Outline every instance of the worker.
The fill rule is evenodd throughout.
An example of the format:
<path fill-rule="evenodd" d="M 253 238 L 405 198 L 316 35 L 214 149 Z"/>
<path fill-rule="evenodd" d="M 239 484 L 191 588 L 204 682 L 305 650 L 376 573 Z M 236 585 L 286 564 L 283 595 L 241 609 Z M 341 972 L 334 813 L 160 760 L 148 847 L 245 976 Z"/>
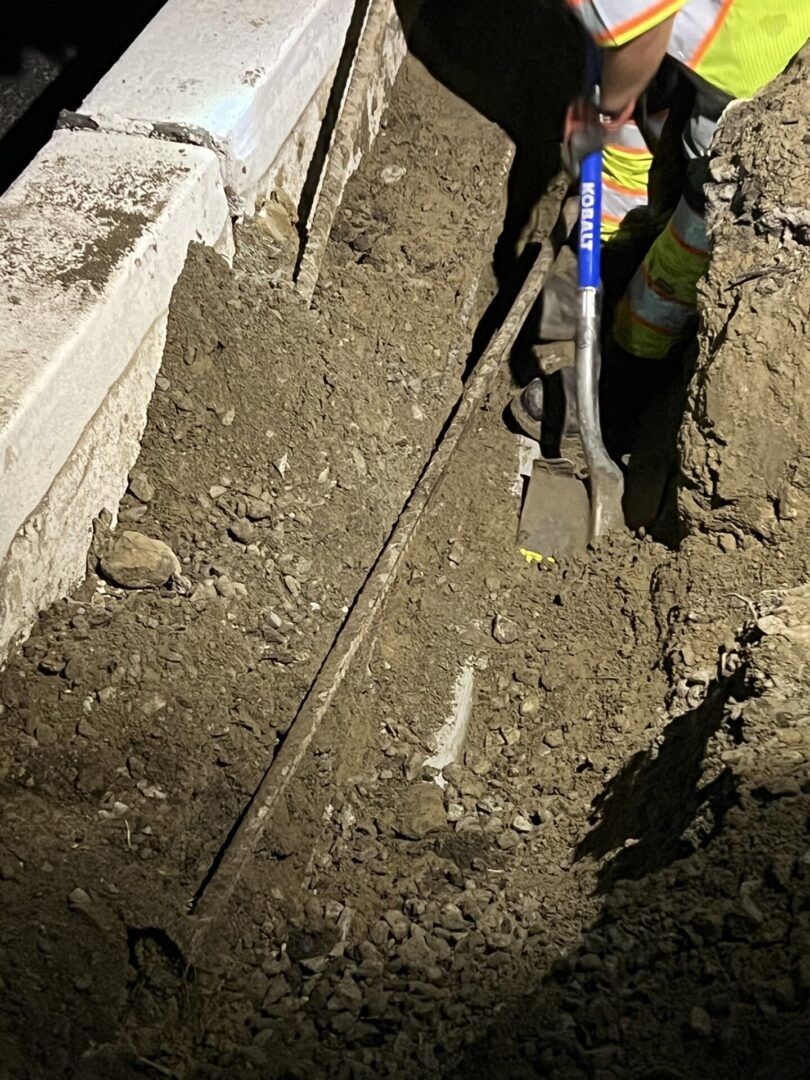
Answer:
<path fill-rule="evenodd" d="M 642 205 L 650 165 L 649 150 L 640 153 L 641 167 L 630 185 L 611 175 L 611 164 L 636 111 L 637 103 L 669 55 L 694 95 L 692 110 L 681 136 L 686 166 L 682 195 L 668 221 L 651 246 L 616 308 L 612 334 L 636 382 L 647 382 L 649 361 L 661 360 L 695 332 L 697 285 L 709 263 L 709 242 L 704 217 L 704 185 L 708 177 L 708 151 L 720 117 L 732 100 L 751 97 L 780 73 L 810 37 L 810 0 L 565 0 L 602 52 L 599 104 L 585 97 L 573 104 L 566 125 L 564 155 L 574 171 L 584 154 L 605 147 L 604 195 L 608 218 L 602 218 L 603 240 L 621 229 L 622 208 Z M 540 334 L 573 339 L 575 290 L 569 267 L 551 279 L 540 324 Z M 531 435 L 542 415 L 542 388 L 536 379 L 513 402 L 512 412 L 521 427 Z"/>
<path fill-rule="evenodd" d="M 655 217 L 649 207 L 649 184 L 653 161 L 669 112 L 669 102 L 675 90 L 678 75 L 665 62 L 633 114 L 612 125 L 604 140 L 602 168 L 603 191 L 600 228 L 603 250 L 609 251 L 614 265 L 632 260 L 634 251 L 655 227 Z M 570 235 L 558 254 L 536 311 L 527 326 L 527 336 L 535 341 L 533 357 L 546 377 L 560 370 L 568 400 L 566 435 L 577 432 L 573 371 L 577 308 L 577 258 L 574 250 L 575 230 L 571 231 L 578 215 L 578 196 L 568 201 L 564 212 Z M 512 418 L 526 435 L 538 439 L 544 396 L 544 379 L 534 377 L 511 401 Z M 664 219 L 656 231 L 663 227 Z"/>

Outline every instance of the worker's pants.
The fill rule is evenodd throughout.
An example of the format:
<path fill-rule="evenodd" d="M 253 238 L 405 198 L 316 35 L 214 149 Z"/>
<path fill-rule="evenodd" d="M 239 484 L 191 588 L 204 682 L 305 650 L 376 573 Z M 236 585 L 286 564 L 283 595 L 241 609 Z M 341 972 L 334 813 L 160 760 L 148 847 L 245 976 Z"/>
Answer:
<path fill-rule="evenodd" d="M 654 359 L 664 357 L 675 344 L 688 338 L 695 331 L 697 319 L 697 284 L 707 269 L 709 260 L 709 244 L 704 215 L 704 185 L 708 177 L 708 152 L 720 117 L 731 98 L 693 76 L 696 87 L 694 107 L 683 134 L 683 146 L 687 159 L 686 183 L 683 194 L 671 218 L 648 252 L 616 309 L 614 335 L 620 345 L 634 356 Z"/>

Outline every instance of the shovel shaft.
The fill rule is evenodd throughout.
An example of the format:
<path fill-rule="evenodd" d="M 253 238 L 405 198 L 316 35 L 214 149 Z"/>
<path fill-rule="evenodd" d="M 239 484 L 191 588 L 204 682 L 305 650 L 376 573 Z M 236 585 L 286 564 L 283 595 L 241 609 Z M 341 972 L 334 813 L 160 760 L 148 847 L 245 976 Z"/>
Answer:
<path fill-rule="evenodd" d="M 581 175 L 581 203 L 578 272 L 579 294 L 576 351 L 576 374 L 579 426 L 590 478 L 591 494 L 591 537 L 596 538 L 622 526 L 623 477 L 620 470 L 607 453 L 602 436 L 599 406 L 599 384 L 601 365 L 600 334 L 601 224 L 602 152 L 595 152 L 583 159 Z"/>

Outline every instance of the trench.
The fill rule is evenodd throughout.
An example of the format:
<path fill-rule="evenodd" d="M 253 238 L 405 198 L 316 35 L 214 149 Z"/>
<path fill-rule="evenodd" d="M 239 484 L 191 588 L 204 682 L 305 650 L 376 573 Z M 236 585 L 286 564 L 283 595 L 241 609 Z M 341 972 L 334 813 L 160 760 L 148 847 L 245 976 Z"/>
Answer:
<path fill-rule="evenodd" d="M 810 616 L 788 590 L 808 579 L 806 518 L 792 517 L 769 547 L 743 531 L 694 534 L 677 549 L 629 531 L 552 570 L 527 565 L 516 552 L 519 448 L 502 415 L 512 390 L 505 361 L 478 404 L 412 534 L 387 599 L 225 901 L 199 935 L 189 905 L 213 876 L 267 768 L 295 732 L 295 718 L 423 470 L 552 216 L 546 199 L 533 234 L 525 227 L 556 169 L 552 112 L 536 125 L 517 74 L 530 70 L 537 91 L 565 88 L 552 7 L 522 25 L 523 50 L 507 56 L 521 12 L 511 5 L 494 39 L 481 6 L 453 5 L 440 20 L 430 6 L 411 29 L 411 48 L 378 141 L 351 182 L 334 228 L 313 310 L 305 309 L 287 286 L 299 238 L 283 217 L 266 214 L 241 230 L 233 272 L 208 251 L 193 249 L 173 299 L 167 347 L 138 464 L 117 525 L 166 540 L 180 559 L 189 588 L 121 589 L 97 572 L 48 612 L 0 677 L 2 787 L 0 1077 L 349 1077 L 803 1077 L 810 987 L 806 669 L 801 632 Z M 430 765 L 442 727 L 465 728 L 451 763 Z M 102 522 L 90 560 L 94 572 L 112 540 Z"/>

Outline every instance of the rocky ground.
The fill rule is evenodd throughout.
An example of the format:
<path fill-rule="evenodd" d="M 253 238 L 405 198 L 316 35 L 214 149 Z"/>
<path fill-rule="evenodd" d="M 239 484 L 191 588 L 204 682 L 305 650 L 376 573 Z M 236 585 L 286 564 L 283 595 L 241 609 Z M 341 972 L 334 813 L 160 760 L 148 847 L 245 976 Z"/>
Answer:
<path fill-rule="evenodd" d="M 281 740 L 428 450 L 457 387 L 467 339 L 458 311 L 473 285 L 481 221 L 498 222 L 502 137 L 451 98 L 437 95 L 412 63 L 398 88 L 385 136 L 353 186 L 337 227 L 314 318 L 266 281 L 271 264 L 282 281 L 288 224 L 277 206 L 244 238 L 234 275 L 197 251 L 175 296 L 171 339 L 140 461 L 114 535 L 100 524 L 88 582 L 52 611 L 2 676 L 4 830 L 0 882 L 5 1051 L 0 1076 L 218 1078 L 366 1077 L 603 1078 L 804 1077 L 810 1044 L 810 902 L 808 898 L 810 563 L 805 415 L 810 394 L 803 348 L 810 292 L 805 189 L 810 164 L 800 119 L 810 105 L 803 61 L 759 100 L 730 113 L 713 162 L 714 263 L 703 289 L 704 328 L 683 422 L 664 401 L 646 425 L 660 435 L 653 454 L 642 436 L 634 476 L 654 471 L 679 447 L 682 467 L 664 502 L 678 509 L 685 536 L 675 551 L 646 536 L 619 536 L 557 570 L 527 566 L 515 552 L 517 445 L 500 418 L 510 390 L 505 372 L 466 434 L 418 530 L 368 651 L 355 664 L 202 953 L 185 955 L 184 910 Z M 442 771 L 430 760 L 462 687 L 471 701 L 464 748 Z M 147 551 L 125 529 L 165 542 L 172 551 Z"/>

